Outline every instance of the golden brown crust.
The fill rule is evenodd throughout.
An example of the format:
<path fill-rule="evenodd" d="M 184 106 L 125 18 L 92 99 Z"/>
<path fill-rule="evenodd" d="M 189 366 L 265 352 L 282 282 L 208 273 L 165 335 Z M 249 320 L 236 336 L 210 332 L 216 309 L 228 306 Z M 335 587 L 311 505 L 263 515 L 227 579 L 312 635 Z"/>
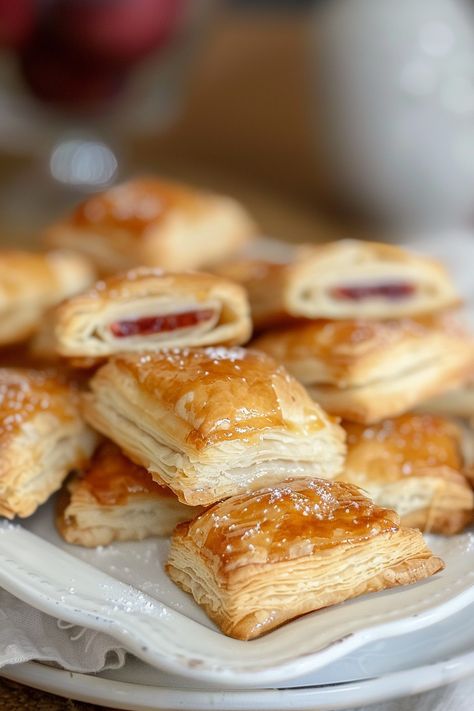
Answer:
<path fill-rule="evenodd" d="M 175 350 L 161 354 L 118 356 L 112 366 L 134 379 L 143 394 L 161 401 L 171 416 L 178 417 L 183 428 L 183 442 L 187 448 L 198 451 L 223 441 L 257 439 L 264 428 L 301 428 L 304 435 L 309 436 L 324 428 L 328 421 L 320 410 L 315 408 L 303 389 L 273 360 L 262 354 L 237 348 L 217 348 Z"/>
<path fill-rule="evenodd" d="M 219 348 L 171 350 L 158 353 L 116 356 L 99 370 L 91 381 L 92 392 L 85 400 L 85 416 L 94 427 L 115 441 L 131 458 L 149 469 L 156 480 L 169 486 L 184 503 L 204 505 L 246 488 L 258 485 L 257 481 L 279 481 L 289 475 L 316 469 L 323 476 L 333 476 L 340 468 L 344 451 L 342 430 L 308 396 L 304 389 L 271 359 L 264 355 L 239 348 Z"/>
<path fill-rule="evenodd" d="M 137 240 L 143 239 L 151 224 L 164 221 L 172 210 L 182 210 L 190 214 L 197 215 L 204 209 L 202 195 L 199 191 L 189 188 L 184 185 L 150 177 L 143 177 L 134 179 L 86 199 L 75 208 L 70 217 L 70 222 L 79 227 L 122 228 Z"/>
<path fill-rule="evenodd" d="M 105 441 L 97 450 L 85 470 L 70 477 L 58 502 L 56 522 L 59 531 L 67 542 L 91 547 L 110 544 L 115 541 L 141 540 L 150 536 L 171 534 L 175 526 L 199 513 L 201 509 L 186 506 L 178 502 L 171 490 L 156 483 L 145 469 L 133 463 L 111 442 Z"/>
<path fill-rule="evenodd" d="M 254 347 L 267 353 L 285 365 L 291 373 L 307 386 L 309 392 L 327 411 L 350 420 L 368 423 L 399 414 L 415 406 L 428 396 L 463 382 L 472 370 L 474 348 L 472 341 L 450 314 L 442 314 L 435 317 L 382 322 L 364 321 L 318 321 L 265 334 L 253 342 Z"/>
<path fill-rule="evenodd" d="M 140 268 L 110 277 L 96 284 L 94 288 L 64 302 L 57 308 L 52 317 L 52 331 L 51 346 L 60 356 L 76 358 L 104 358 L 117 353 L 148 350 L 162 350 L 169 347 L 202 346 L 217 344 L 226 345 L 239 345 L 250 338 L 251 324 L 247 299 L 244 290 L 237 285 L 215 276 L 196 272 L 166 273 L 158 269 Z M 113 328 L 121 327 L 129 330 L 121 331 L 117 334 Z M 132 328 L 136 322 L 137 332 Z"/>
<path fill-rule="evenodd" d="M 185 590 L 190 592 L 225 633 L 240 639 L 254 638 L 301 614 L 343 601 L 360 594 L 420 580 L 442 569 L 444 563 L 430 553 L 419 532 L 400 527 L 396 513 L 376 506 L 356 487 L 346 483 L 308 480 L 287 480 L 279 486 L 233 497 L 211 507 L 191 522 L 178 526 L 173 536 L 167 570 L 171 578 Z"/>
<path fill-rule="evenodd" d="M 459 531 L 472 520 L 474 511 L 474 495 L 464 473 L 464 463 L 461 448 L 462 432 L 453 422 L 437 416 L 406 414 L 368 427 L 358 424 L 345 422 L 344 427 L 347 433 L 348 452 L 345 467 L 339 479 L 362 487 L 379 505 L 392 507 L 397 510 L 404 525 L 435 533 L 451 534 Z"/>
<path fill-rule="evenodd" d="M 245 285 L 249 293 L 256 328 L 267 328 L 285 317 L 347 319 L 359 317 L 374 319 L 381 319 L 419 316 L 452 306 L 459 302 L 459 297 L 450 278 L 441 264 L 425 256 L 414 254 L 394 245 L 348 239 L 314 246 L 300 247 L 293 260 L 286 264 L 274 264 L 262 261 L 247 261 L 219 268 L 220 273 Z"/>
<path fill-rule="evenodd" d="M 348 422 L 343 423 L 347 436 L 348 447 L 345 470 L 349 474 L 353 472 L 365 472 L 368 480 L 385 483 L 417 475 L 425 471 L 431 474 L 439 470 L 442 477 L 454 481 L 463 480 L 459 473 L 464 465 L 461 448 L 461 429 L 451 420 L 433 415 L 408 414 L 385 420 L 369 426 Z"/>
<path fill-rule="evenodd" d="M 2 451 L 0 467 L 0 513 L 10 518 L 16 515 L 24 517 L 29 515 L 55 491 L 59 488 L 69 471 L 83 465 L 93 450 L 97 437 L 84 423 L 79 411 L 79 394 L 76 388 L 63 377 L 51 371 L 36 371 L 11 369 L 0 369 L 0 444 Z"/>
<path fill-rule="evenodd" d="M 311 479 L 289 480 L 276 486 L 234 496 L 216 504 L 200 515 L 198 519 L 181 525 L 175 536 L 186 536 L 200 549 L 212 571 L 222 582 L 226 581 L 240 569 L 250 564 L 272 564 L 297 558 L 344 544 L 357 544 L 384 533 L 394 533 L 398 530 L 399 518 L 395 512 L 376 506 L 358 487 L 346 482 Z"/>
<path fill-rule="evenodd" d="M 171 270 L 192 269 L 214 263 L 232 254 L 256 234 L 256 226 L 241 205 L 232 199 L 154 177 L 144 177 L 134 179 L 86 199 L 65 219 L 48 230 L 45 237 L 46 244 L 71 248 L 88 255 L 104 274 L 141 265 L 158 266 Z"/>
<path fill-rule="evenodd" d="M 160 498 L 174 498 L 171 490 L 154 482 L 146 469 L 134 463 L 124 455 L 116 445 L 109 441 L 105 441 L 97 449 L 84 471 L 72 479 L 68 484 L 68 491 L 73 495 L 78 489 L 85 490 L 96 500 L 97 504 L 105 506 L 122 504 L 139 495 L 145 495 L 156 496 Z"/>
<path fill-rule="evenodd" d="M 76 255 L 60 252 L 52 252 L 45 254 L 8 250 L 0 251 L 0 346 L 14 344 L 26 339 L 35 332 L 48 308 L 65 298 L 88 287 L 94 279 L 94 273 L 88 262 Z"/>
<path fill-rule="evenodd" d="M 433 348 L 446 348 L 453 344 L 474 354 L 474 346 L 464 327 L 449 313 L 443 313 L 432 317 L 383 321 L 367 321 L 362 319 L 338 321 L 319 320 L 305 323 L 267 333 L 254 340 L 252 345 L 285 364 L 304 384 L 327 383 L 341 387 L 363 385 L 386 375 L 392 361 L 391 373 L 412 368 L 414 359 L 423 358 Z M 429 340 L 429 347 L 424 346 Z"/>
<path fill-rule="evenodd" d="M 0 373 L 0 445 L 2 449 L 8 445 L 12 438 L 19 434 L 36 415 L 44 412 L 53 415 L 61 423 L 65 423 L 77 417 L 79 398 L 79 394 L 65 379 L 52 369 L 43 371 L 9 368 L 1 368 Z"/>

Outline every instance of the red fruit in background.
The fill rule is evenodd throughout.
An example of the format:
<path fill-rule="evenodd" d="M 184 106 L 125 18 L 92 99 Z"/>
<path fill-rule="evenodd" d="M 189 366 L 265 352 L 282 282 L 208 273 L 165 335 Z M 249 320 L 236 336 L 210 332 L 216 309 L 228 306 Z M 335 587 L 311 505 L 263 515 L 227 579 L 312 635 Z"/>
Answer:
<path fill-rule="evenodd" d="M 85 61 L 80 57 L 74 56 L 47 39 L 31 44 L 21 55 L 21 68 L 23 76 L 33 94 L 43 101 L 61 105 L 65 107 L 86 109 L 95 108 L 115 97 L 123 86 L 127 75 L 122 69 Z"/>
<path fill-rule="evenodd" d="M 172 36 L 176 28 L 186 0 L 62 0 L 56 7 L 52 21 L 56 36 L 69 46 L 73 45 L 76 51 L 88 56 L 112 63 L 128 64 L 137 61 L 166 44 Z"/>
<path fill-rule="evenodd" d="M 33 32 L 37 18 L 37 5 L 36 0 L 0 0 L 0 47 L 16 48 L 25 44 L 29 39 Z"/>

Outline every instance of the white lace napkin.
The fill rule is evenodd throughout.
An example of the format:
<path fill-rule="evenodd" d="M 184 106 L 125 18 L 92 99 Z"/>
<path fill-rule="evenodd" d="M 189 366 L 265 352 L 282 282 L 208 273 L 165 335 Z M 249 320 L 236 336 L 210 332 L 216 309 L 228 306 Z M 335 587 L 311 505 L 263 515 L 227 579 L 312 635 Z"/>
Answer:
<path fill-rule="evenodd" d="M 107 635 L 61 622 L 29 606 L 5 591 L 0 590 L 0 667 L 11 664 L 17 664 L 33 660 L 55 663 L 71 671 L 84 672 L 95 672 L 106 669 L 118 668 L 124 665 L 126 653 L 113 638 Z"/>

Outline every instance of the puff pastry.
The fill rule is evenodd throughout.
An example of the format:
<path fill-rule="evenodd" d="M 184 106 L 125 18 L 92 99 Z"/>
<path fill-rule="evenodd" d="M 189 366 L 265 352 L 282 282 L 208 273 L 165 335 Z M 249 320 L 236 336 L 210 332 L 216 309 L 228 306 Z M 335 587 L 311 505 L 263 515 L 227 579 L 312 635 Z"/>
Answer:
<path fill-rule="evenodd" d="M 159 266 L 171 270 L 196 269 L 225 259 L 249 241 L 258 232 L 255 224 L 244 208 L 235 200 L 153 177 L 143 177 L 134 179 L 86 199 L 65 219 L 49 228 L 45 236 L 46 245 L 73 249 L 88 256 L 102 273 L 108 274 L 138 266 Z"/>
<path fill-rule="evenodd" d="M 223 344 L 233 345 L 242 343 L 250 337 L 251 323 L 247 298 L 242 287 L 218 277 L 201 273 L 164 273 L 158 269 L 140 268 L 101 281 L 91 290 L 68 300 L 57 308 L 53 317 L 53 332 L 55 351 L 62 356 L 99 358 L 122 352 L 153 350 L 175 347 Z"/>
<path fill-rule="evenodd" d="M 348 453 L 344 470 L 340 476 L 342 480 L 362 487 L 378 505 L 395 509 L 400 516 L 403 525 L 411 526 L 435 533 L 453 534 L 458 532 L 474 519 L 474 494 L 463 473 L 464 461 L 461 449 L 463 433 L 451 420 L 429 415 L 406 414 L 368 427 L 354 423 L 344 423 L 347 434 Z"/>
<path fill-rule="evenodd" d="M 169 486 L 181 502 L 193 505 L 206 505 L 247 489 L 278 482 L 290 475 L 305 476 L 312 471 L 323 477 L 333 477 L 340 471 L 345 451 L 343 430 L 308 396 L 303 387 L 265 355 L 238 348 L 217 348 L 172 350 L 159 353 L 116 356 L 98 370 L 90 382 L 91 393 L 85 396 L 84 409 L 86 418 L 93 427 L 111 439 L 134 461 L 146 467 L 157 482 Z"/>
<path fill-rule="evenodd" d="M 79 405 L 79 394 L 75 387 L 53 372 L 1 368 L 0 373 L 0 443 L 2 454 L 0 462 L 0 515 L 12 518 L 16 515 L 23 517 L 30 515 L 59 488 L 69 472 L 83 465 L 94 450 L 97 438 L 94 432 L 87 427 L 80 414 Z"/>
<path fill-rule="evenodd" d="M 367 593 L 416 582 L 443 569 L 443 562 L 431 553 L 419 531 L 400 526 L 397 513 L 373 504 L 356 486 L 340 482 L 306 479 L 288 481 L 275 487 L 233 497 L 213 506 L 190 523 L 180 524 L 173 535 L 167 570 L 173 581 L 192 595 L 226 634 L 244 640 L 254 638 L 300 615 Z"/>
<path fill-rule="evenodd" d="M 419 315 L 429 313 L 452 306 L 460 299 L 449 276 L 441 264 L 425 256 L 417 255 L 393 245 L 349 239 L 313 246 L 303 247 L 296 251 L 294 259 L 285 264 L 274 264 L 262 261 L 246 261 L 220 267 L 219 273 L 242 283 L 248 290 L 255 326 L 261 329 L 292 318 L 307 318 L 350 319 L 354 318 L 387 319 Z"/>
<path fill-rule="evenodd" d="M 74 473 L 67 482 L 58 503 L 56 523 L 63 538 L 69 543 L 92 547 L 107 545 L 115 541 L 142 540 L 147 537 L 170 535 L 177 524 L 192 518 L 200 512 L 200 508 L 186 506 L 178 501 L 171 490 L 154 482 L 147 470 L 131 462 L 113 443 L 107 441 L 101 444 L 83 473 Z"/>
<path fill-rule="evenodd" d="M 77 255 L 61 252 L 52 252 L 44 254 L 16 251 L 0 251 L 0 346 L 15 344 L 30 337 L 37 329 L 46 310 L 63 299 L 88 287 L 94 281 L 94 273 L 88 261 Z"/>
<path fill-rule="evenodd" d="M 317 321 L 265 334 L 254 341 L 252 346 L 269 354 L 286 366 L 289 371 L 306 386 L 309 393 L 329 412 L 357 422 L 369 423 L 400 414 L 414 407 L 428 397 L 462 383 L 472 369 L 474 354 L 472 341 L 448 313 L 439 316 L 381 322 L 364 320 L 350 321 Z"/>

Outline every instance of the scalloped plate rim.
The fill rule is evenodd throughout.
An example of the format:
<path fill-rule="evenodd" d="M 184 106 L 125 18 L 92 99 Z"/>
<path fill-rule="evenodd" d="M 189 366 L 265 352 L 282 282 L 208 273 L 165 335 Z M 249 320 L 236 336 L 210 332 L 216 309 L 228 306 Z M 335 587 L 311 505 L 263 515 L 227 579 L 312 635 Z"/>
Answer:
<path fill-rule="evenodd" d="M 217 657 L 209 654 L 202 656 L 206 661 L 196 663 L 196 654 L 186 653 L 186 647 L 176 647 L 174 658 L 163 654 L 163 648 L 142 649 L 148 641 L 136 637 L 133 627 L 138 617 L 131 617 L 129 629 L 114 611 L 106 617 L 97 609 L 92 613 L 81 610 L 81 601 L 75 592 L 69 594 L 70 600 L 67 606 L 64 593 L 64 580 L 59 581 L 57 599 L 41 592 L 37 585 L 27 584 L 22 589 L 18 568 L 11 552 L 8 557 L 1 550 L 5 545 L 0 542 L 0 552 L 4 562 L 0 572 L 0 583 L 9 591 L 50 615 L 59 616 L 66 621 L 107 632 L 142 660 L 164 671 L 209 682 L 241 687 L 269 683 L 280 683 L 322 667 L 367 643 L 420 629 L 450 616 L 474 601 L 474 585 L 470 584 L 461 592 L 445 600 L 440 604 L 431 604 L 420 609 L 414 614 L 351 631 L 333 639 L 321 649 L 293 656 L 277 663 L 262 659 L 258 668 L 249 671 L 238 661 L 231 666 L 216 662 Z M 15 530 L 23 542 L 31 537 L 35 546 L 45 547 L 46 554 L 51 555 L 54 545 L 27 531 L 22 526 L 8 526 L 0 537 L 0 541 L 10 532 L 15 536 Z M 102 576 L 107 575 L 61 550 L 57 552 L 74 561 L 74 567 L 85 565 L 95 575 Z M 395 597 L 403 593 L 403 588 L 395 591 L 387 591 Z M 472 551 L 470 545 L 459 549 L 465 553 Z M 317 621 L 314 617 L 311 626 L 317 633 Z M 235 648 L 243 649 L 242 645 L 254 644 L 237 642 Z M 188 618 L 185 624 L 200 625 Z M 110 578 L 113 584 L 124 585 L 120 581 Z M 471 542 L 471 534 L 467 534 L 466 541 Z M 429 581 L 420 584 L 430 585 Z M 465 578 L 458 578 L 458 583 Z M 379 593 L 380 598 L 385 594 Z"/>

